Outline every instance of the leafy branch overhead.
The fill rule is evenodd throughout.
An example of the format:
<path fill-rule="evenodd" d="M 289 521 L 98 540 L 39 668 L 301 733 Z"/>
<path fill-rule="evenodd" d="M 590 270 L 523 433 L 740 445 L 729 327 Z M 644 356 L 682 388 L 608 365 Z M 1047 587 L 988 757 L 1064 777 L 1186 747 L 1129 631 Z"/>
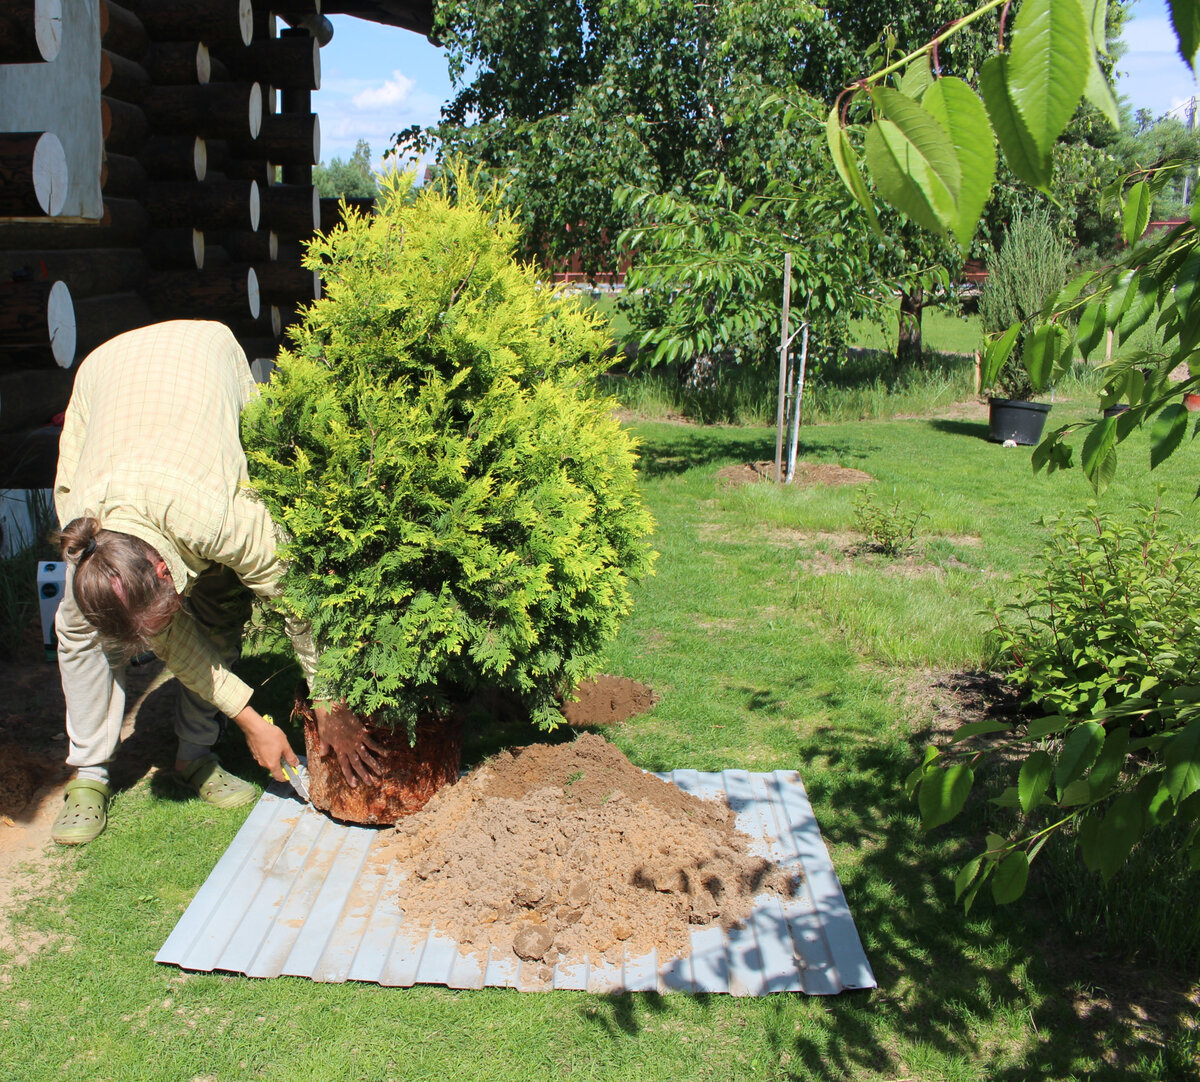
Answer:
<path fill-rule="evenodd" d="M 1120 114 L 1104 70 L 1108 0 L 989 0 L 912 53 L 845 88 L 828 115 L 826 133 L 831 157 L 844 185 L 878 229 L 877 197 L 932 233 L 952 238 L 966 250 L 992 191 L 998 154 L 1021 181 L 1049 196 L 1053 175 L 1053 149 L 1084 102 L 1117 127 Z M 1046 389 L 1080 357 L 1104 368 L 1101 404 L 1130 406 L 1121 416 L 1074 422 L 1048 434 L 1032 456 L 1033 468 L 1051 471 L 1073 465 L 1072 437 L 1081 437 L 1080 466 L 1098 493 L 1110 483 L 1117 469 L 1117 446 L 1134 430 L 1150 424 L 1153 467 L 1182 445 L 1189 425 L 1180 397 L 1200 384 L 1200 363 L 1192 364 L 1200 342 L 1200 302 L 1195 289 L 1200 253 L 1195 218 L 1152 237 L 1145 236 L 1155 197 L 1185 165 L 1173 159 L 1142 168 L 1110 185 L 1102 202 L 1118 208 L 1125 250 L 1111 265 L 1078 276 L 1051 298 L 1032 327 L 1014 325 L 991 336 L 984 351 L 985 378 L 1003 369 L 1021 336 L 1026 341 L 1020 356 L 1035 389 Z M 981 64 L 975 86 L 941 70 L 938 49 L 973 23 L 996 11 L 1001 12 L 996 53 Z M 1181 56 L 1192 66 L 1200 40 L 1200 0 L 1168 0 Z M 1162 346 L 1139 348 L 1133 334 L 1152 321 Z M 1183 364 L 1188 376 L 1171 378 Z"/>

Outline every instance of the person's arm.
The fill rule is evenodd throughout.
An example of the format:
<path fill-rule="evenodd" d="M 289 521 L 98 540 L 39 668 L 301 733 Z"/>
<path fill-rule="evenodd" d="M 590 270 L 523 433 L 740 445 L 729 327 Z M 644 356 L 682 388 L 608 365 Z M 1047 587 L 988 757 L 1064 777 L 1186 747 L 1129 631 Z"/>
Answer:
<path fill-rule="evenodd" d="M 286 781 L 281 766 L 281 760 L 285 760 L 293 767 L 299 766 L 299 760 L 282 730 L 255 711 L 251 706 L 247 705 L 232 719 L 243 731 L 252 754 L 259 765 L 268 770 L 276 781 Z"/>
<path fill-rule="evenodd" d="M 243 584 L 260 598 L 269 602 L 277 602 L 281 595 L 281 585 L 286 566 L 278 554 L 277 528 L 263 503 L 243 488 L 235 496 L 233 512 L 221 533 L 199 556 L 233 569 Z M 378 778 L 378 763 L 374 757 L 383 751 L 370 737 L 363 724 L 344 704 L 323 693 L 317 678 L 318 659 L 309 624 L 292 613 L 284 611 L 285 628 L 310 689 L 323 754 L 332 749 L 337 756 L 346 782 L 356 787 L 359 780 L 370 782 Z"/>

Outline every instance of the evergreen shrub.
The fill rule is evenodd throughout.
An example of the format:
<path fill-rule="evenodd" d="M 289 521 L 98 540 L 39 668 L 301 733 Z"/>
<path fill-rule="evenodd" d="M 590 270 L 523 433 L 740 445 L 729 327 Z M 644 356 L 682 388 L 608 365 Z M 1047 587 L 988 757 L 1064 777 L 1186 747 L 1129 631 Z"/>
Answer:
<path fill-rule="evenodd" d="M 614 402 L 593 389 L 611 351 L 605 323 L 593 313 L 539 281 L 534 267 L 518 263 L 519 227 L 501 204 L 502 192 L 459 168 L 418 191 L 410 174 L 385 177 L 374 216 L 344 210 L 344 223 L 309 243 L 304 265 L 323 276 L 323 297 L 308 308 L 263 393 L 244 413 L 243 430 L 252 486 L 286 534 L 284 603 L 311 624 L 321 660 L 312 694 L 346 701 L 357 714 L 412 731 L 415 719 L 490 687 L 516 694 L 545 729 L 559 721 L 558 698 L 598 668 L 600 652 L 631 608 L 630 581 L 652 570 L 651 519 L 636 488 L 634 443 L 613 416 Z"/>
<path fill-rule="evenodd" d="M 1070 253 L 1045 210 L 1019 211 L 1008 226 L 1001 247 L 986 262 L 987 278 L 980 291 L 980 320 L 985 335 L 1002 332 L 1014 324 L 1021 324 L 1015 347 L 990 388 L 997 396 L 1013 400 L 1027 400 L 1033 396 L 1033 385 L 1022 359 L 1025 341 L 1046 302 L 1065 285 L 1070 264 Z"/>

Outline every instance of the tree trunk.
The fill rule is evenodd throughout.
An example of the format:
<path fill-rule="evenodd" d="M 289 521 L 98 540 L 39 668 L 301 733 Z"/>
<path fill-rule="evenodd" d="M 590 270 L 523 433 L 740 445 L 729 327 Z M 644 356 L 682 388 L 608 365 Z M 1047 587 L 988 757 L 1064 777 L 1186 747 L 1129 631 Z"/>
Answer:
<path fill-rule="evenodd" d="M 131 292 L 102 295 L 78 300 L 75 305 L 77 325 L 78 355 L 81 360 L 98 346 L 119 334 L 155 322 L 141 295 Z"/>
<path fill-rule="evenodd" d="M 155 268 L 167 268 L 202 269 L 206 264 L 206 237 L 202 231 L 186 225 L 153 230 L 147 235 L 143 247 L 148 262 Z"/>
<path fill-rule="evenodd" d="M 255 141 L 260 134 L 263 118 L 263 96 L 260 84 L 255 83 L 215 83 L 156 87 L 146 95 L 143 106 L 155 132 L 201 135 L 207 138 L 235 138 Z"/>
<path fill-rule="evenodd" d="M 228 229 L 257 231 L 260 218 L 260 196 L 258 186 L 252 181 L 234 181 L 218 182 L 209 180 L 203 183 L 173 182 L 156 182 L 147 186 L 145 206 L 156 226 L 193 226 L 205 229 Z"/>
<path fill-rule="evenodd" d="M 0 250 L 0 283 L 24 279 L 39 282 L 58 280 L 66 282 L 74 299 L 125 290 L 138 290 L 144 285 L 147 269 L 146 258 L 137 249 L 81 249 L 61 251 L 43 250 Z"/>
<path fill-rule="evenodd" d="M 153 276 L 147 291 L 152 308 L 163 318 L 194 318 L 199 314 L 224 321 L 257 320 L 262 312 L 256 272 L 252 269 L 235 263 L 208 271 L 165 271 Z"/>
<path fill-rule="evenodd" d="M 101 113 L 102 133 L 106 151 L 130 155 L 136 155 L 146 140 L 148 129 L 146 114 L 138 106 L 102 95 L 101 102 Z"/>
<path fill-rule="evenodd" d="M 132 59 L 138 59 L 145 50 L 148 43 L 145 27 L 137 16 L 127 8 L 110 0 L 100 0 L 100 22 L 101 42 L 103 47 L 113 52 Z"/>
<path fill-rule="evenodd" d="M 263 157 L 276 164 L 283 165 L 299 164 L 316 165 L 320 160 L 320 127 L 317 113 L 268 113 L 262 117 L 262 125 L 257 139 L 249 138 L 244 134 L 232 140 L 229 152 L 231 156 L 250 158 Z"/>
<path fill-rule="evenodd" d="M 174 136 L 154 136 L 141 147 L 139 158 L 148 175 L 153 179 L 203 181 L 207 174 L 207 144 L 202 137 L 194 135 L 178 135 Z"/>
<path fill-rule="evenodd" d="M 924 367 L 925 361 L 922 346 L 922 313 L 925 302 L 923 288 L 918 284 L 901 293 L 899 315 L 899 330 L 896 357 L 898 367 L 915 366 Z"/>
<path fill-rule="evenodd" d="M 108 153 L 105 157 L 101 170 L 101 189 L 106 196 L 137 198 L 143 194 L 146 184 L 146 172 L 137 158 L 113 153 Z"/>
<path fill-rule="evenodd" d="M 457 781 L 462 752 L 462 719 L 456 716 L 418 720 L 416 746 L 410 747 L 407 732 L 402 728 L 398 731 L 368 725 L 371 737 L 387 749 L 379 757 L 382 779 L 375 785 L 361 783 L 352 788 L 345 780 L 335 754 L 321 755 L 315 718 L 308 703 L 297 696 L 295 712 L 303 719 L 307 757 L 310 797 L 313 806 L 337 819 L 360 824 L 389 825 L 422 809 L 438 789 Z"/>
<path fill-rule="evenodd" d="M 160 86 L 173 85 L 201 85 L 209 83 L 211 78 L 211 58 L 207 45 L 197 41 L 181 41 L 177 42 L 155 42 L 143 59 L 149 76 L 153 83 Z"/>
<path fill-rule="evenodd" d="M 0 433 L 11 433 L 48 423 L 52 417 L 67 407 L 73 383 L 72 371 L 56 368 L 0 374 Z M 0 356 L 4 355 L 0 346 Z"/>
<path fill-rule="evenodd" d="M 130 6 L 137 10 L 146 28 L 154 39 L 179 41 L 198 38 L 212 45 L 248 46 L 252 40 L 253 30 L 253 0 L 190 0 L 186 3 L 178 3 L 173 0 L 130 0 Z"/>
<path fill-rule="evenodd" d="M 141 64 L 103 48 L 101 54 L 100 89 L 110 97 L 134 103 L 140 102 L 144 96 L 149 83 L 148 74 Z"/>
<path fill-rule="evenodd" d="M 262 192 L 262 219 L 264 227 L 290 240 L 307 238 L 320 228 L 320 203 L 318 190 L 312 186 L 278 184 L 264 188 Z"/>
<path fill-rule="evenodd" d="M 284 32 L 280 37 L 256 40 L 245 49 L 227 53 L 227 65 L 236 76 L 259 80 L 279 89 L 300 89 L 317 90 L 320 86 L 320 69 L 319 48 L 315 39 L 307 33 L 295 35 Z"/>

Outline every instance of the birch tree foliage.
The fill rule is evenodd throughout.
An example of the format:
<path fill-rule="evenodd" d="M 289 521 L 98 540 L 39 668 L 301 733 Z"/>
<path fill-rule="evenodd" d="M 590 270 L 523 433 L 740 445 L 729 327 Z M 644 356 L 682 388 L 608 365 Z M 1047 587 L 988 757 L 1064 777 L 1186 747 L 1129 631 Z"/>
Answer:
<path fill-rule="evenodd" d="M 1120 113 L 1100 63 L 1106 53 L 1107 0 L 988 0 L 908 56 L 844 88 L 827 117 L 826 140 L 839 177 L 873 223 L 877 221 L 876 199 L 897 209 L 925 229 L 968 247 L 993 187 L 996 163 L 1000 155 L 1020 181 L 1049 195 L 1053 179 L 1053 148 L 1082 103 L 1088 102 L 1117 127 Z M 1068 468 L 1078 463 L 1098 493 L 1115 475 L 1119 445 L 1135 428 L 1151 426 L 1153 466 L 1182 446 L 1190 426 L 1180 398 L 1200 382 L 1200 295 L 1192 303 L 1200 254 L 1195 219 L 1148 237 L 1144 235 L 1156 194 L 1175 179 L 1184 162 L 1164 161 L 1141 167 L 1108 187 L 1101 199 L 1118 207 L 1126 249 L 1111 265 L 1078 276 L 1047 304 L 1025 361 L 1036 390 L 1048 389 L 1078 357 L 1104 359 L 1108 332 L 1112 333 L 1113 353 L 1105 368 L 1101 405 L 1129 404 L 1130 410 L 1116 417 L 1070 423 L 1050 433 L 1034 451 L 1034 470 Z M 1001 17 L 996 53 L 981 64 L 977 89 L 941 68 L 938 55 L 945 42 L 999 9 Z M 1200 42 L 1200 0 L 1168 0 L 1180 54 L 1192 67 Z M 984 369 L 995 370 L 1007 362 L 1014 335 L 1000 332 L 985 350 Z M 1141 348 L 1134 334 L 1152 321 L 1162 346 Z M 1184 362 L 1189 366 L 1187 379 L 1171 381 L 1168 375 Z"/>

